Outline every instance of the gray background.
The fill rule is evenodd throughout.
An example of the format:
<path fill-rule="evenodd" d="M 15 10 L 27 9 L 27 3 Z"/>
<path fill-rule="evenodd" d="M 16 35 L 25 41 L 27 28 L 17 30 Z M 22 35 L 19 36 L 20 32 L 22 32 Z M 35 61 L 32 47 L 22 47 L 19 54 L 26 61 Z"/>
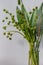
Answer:
<path fill-rule="evenodd" d="M 2 33 L 3 33 L 2 25 L 3 27 L 3 25 L 1 21 L 5 15 L 4 16 L 3 9 L 5 8 L 9 10 L 9 11 L 14 13 L 16 16 L 16 12 L 17 0 L 0 0 L 0 65 L 28 65 L 28 56 L 29 46 L 27 40 L 26 40 L 19 34 L 15 34 L 13 37 L 12 41 L 10 41 L 5 37 L 4 37 Z M 34 7 L 37 6 L 39 7 L 43 1 L 43 0 L 23 0 L 23 2 L 28 12 L 29 11 Z M 43 65 L 43 37 L 41 42 L 40 49 L 40 59 L 39 62 L 40 60 L 40 65 Z M 16 17 L 15 16 L 15 18 L 16 18 Z"/>

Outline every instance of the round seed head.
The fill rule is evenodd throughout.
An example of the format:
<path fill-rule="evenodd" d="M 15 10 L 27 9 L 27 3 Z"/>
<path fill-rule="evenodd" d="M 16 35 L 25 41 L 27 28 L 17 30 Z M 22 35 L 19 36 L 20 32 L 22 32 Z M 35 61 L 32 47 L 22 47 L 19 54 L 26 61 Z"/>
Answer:
<path fill-rule="evenodd" d="M 5 17 L 5 19 L 8 19 L 8 17 Z"/>
<path fill-rule="evenodd" d="M 3 11 L 6 11 L 6 9 L 3 9 Z"/>
<path fill-rule="evenodd" d="M 12 14 L 13 13 L 9 13 L 11 17 Z"/>
<path fill-rule="evenodd" d="M 14 19 L 14 14 L 13 17 Z"/>
<path fill-rule="evenodd" d="M 8 13 L 8 11 L 5 12 Z"/>
<path fill-rule="evenodd" d="M 9 38 L 9 40 L 12 40 L 12 38 Z"/>
<path fill-rule="evenodd" d="M 9 35 L 12 36 L 12 34 Z"/>
<path fill-rule="evenodd" d="M 9 21 L 7 24 L 10 25 Z"/>
<path fill-rule="evenodd" d="M 37 5 L 35 8 L 38 9 Z"/>
<path fill-rule="evenodd" d="M 6 35 L 6 32 L 4 32 L 3 35 Z"/>
<path fill-rule="evenodd" d="M 10 25 L 11 21 L 10 21 L 6 24 Z"/>
<path fill-rule="evenodd" d="M 2 20 L 2 22 L 5 22 L 5 20 Z"/>
<path fill-rule="evenodd" d="M 29 14 L 32 14 L 32 12 L 29 12 Z"/>
<path fill-rule="evenodd" d="M 34 7 L 33 10 L 34 11 L 35 11 Z"/>
<path fill-rule="evenodd" d="M 9 38 L 8 34 L 6 37 Z"/>
<path fill-rule="evenodd" d="M 10 35 L 10 32 L 8 32 L 8 35 Z"/>

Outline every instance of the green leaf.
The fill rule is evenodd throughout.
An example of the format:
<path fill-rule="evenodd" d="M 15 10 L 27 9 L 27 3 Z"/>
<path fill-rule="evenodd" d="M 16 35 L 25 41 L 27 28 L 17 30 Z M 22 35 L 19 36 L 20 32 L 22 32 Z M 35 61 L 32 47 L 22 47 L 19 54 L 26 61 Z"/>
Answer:
<path fill-rule="evenodd" d="M 4 26 L 3 29 L 6 30 L 6 26 Z"/>
<path fill-rule="evenodd" d="M 18 0 L 18 4 L 20 5 L 20 0 Z"/>
<path fill-rule="evenodd" d="M 38 19 L 36 27 L 36 30 L 38 35 L 42 35 L 43 33 L 43 2 L 41 6 L 39 9 L 37 15 L 38 13 Z M 40 31 L 39 29 L 40 27 Z"/>
<path fill-rule="evenodd" d="M 25 16 L 24 15 L 18 7 L 16 9 L 17 18 L 20 25 L 24 23 L 25 22 L 26 22 Z"/>
<path fill-rule="evenodd" d="M 36 25 L 38 16 L 37 15 L 38 9 L 34 9 L 36 10 L 34 11 L 33 12 L 30 19 L 30 24 L 31 26 L 35 26 Z"/>
<path fill-rule="evenodd" d="M 22 2 L 21 9 L 21 10 L 25 17 L 28 22 L 29 22 L 29 16 L 26 10 L 24 5 L 23 4 Z"/>

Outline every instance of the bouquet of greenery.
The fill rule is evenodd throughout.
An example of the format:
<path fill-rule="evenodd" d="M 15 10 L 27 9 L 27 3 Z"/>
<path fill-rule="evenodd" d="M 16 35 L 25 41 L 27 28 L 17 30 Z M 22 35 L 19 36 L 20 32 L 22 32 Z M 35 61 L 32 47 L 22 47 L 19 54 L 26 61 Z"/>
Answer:
<path fill-rule="evenodd" d="M 2 29 L 6 30 L 8 26 L 11 26 L 11 23 L 13 27 L 17 27 L 15 28 L 19 30 L 17 31 L 14 30 L 6 31 L 2 34 L 7 35 L 5 36 L 11 40 L 12 38 L 13 33 L 18 33 L 22 35 L 25 39 L 27 39 L 28 42 L 30 47 L 29 54 L 29 64 L 27 65 L 39 65 L 39 50 L 40 42 L 42 37 L 43 31 L 43 2 L 40 8 L 37 7 L 33 8 L 34 9 L 30 12 L 29 13 L 27 12 L 23 3 L 22 0 L 18 0 L 18 4 L 20 7 L 20 9 L 17 5 L 16 10 L 17 20 L 19 21 L 16 21 L 14 15 L 7 10 L 6 9 L 2 10 L 7 14 L 10 15 L 11 20 L 9 20 L 9 17 L 5 17 L 4 21 L 3 19 L 2 22 L 6 22 L 7 20 L 7 25 L 2 27 L 4 28 Z"/>

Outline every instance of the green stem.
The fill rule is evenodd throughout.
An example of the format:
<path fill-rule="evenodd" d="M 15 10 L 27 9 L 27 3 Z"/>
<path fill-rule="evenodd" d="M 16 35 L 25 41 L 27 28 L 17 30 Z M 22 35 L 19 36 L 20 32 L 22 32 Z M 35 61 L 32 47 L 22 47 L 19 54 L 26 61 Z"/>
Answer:
<path fill-rule="evenodd" d="M 24 34 L 20 33 L 22 32 L 16 31 L 5 31 L 8 32 L 18 33 L 21 34 L 24 38 Z"/>
<path fill-rule="evenodd" d="M 39 48 L 36 47 L 34 50 L 34 45 L 32 45 L 30 46 L 29 55 L 29 61 L 28 65 L 39 65 Z M 36 49 L 37 49 L 37 50 L 36 51 Z"/>

